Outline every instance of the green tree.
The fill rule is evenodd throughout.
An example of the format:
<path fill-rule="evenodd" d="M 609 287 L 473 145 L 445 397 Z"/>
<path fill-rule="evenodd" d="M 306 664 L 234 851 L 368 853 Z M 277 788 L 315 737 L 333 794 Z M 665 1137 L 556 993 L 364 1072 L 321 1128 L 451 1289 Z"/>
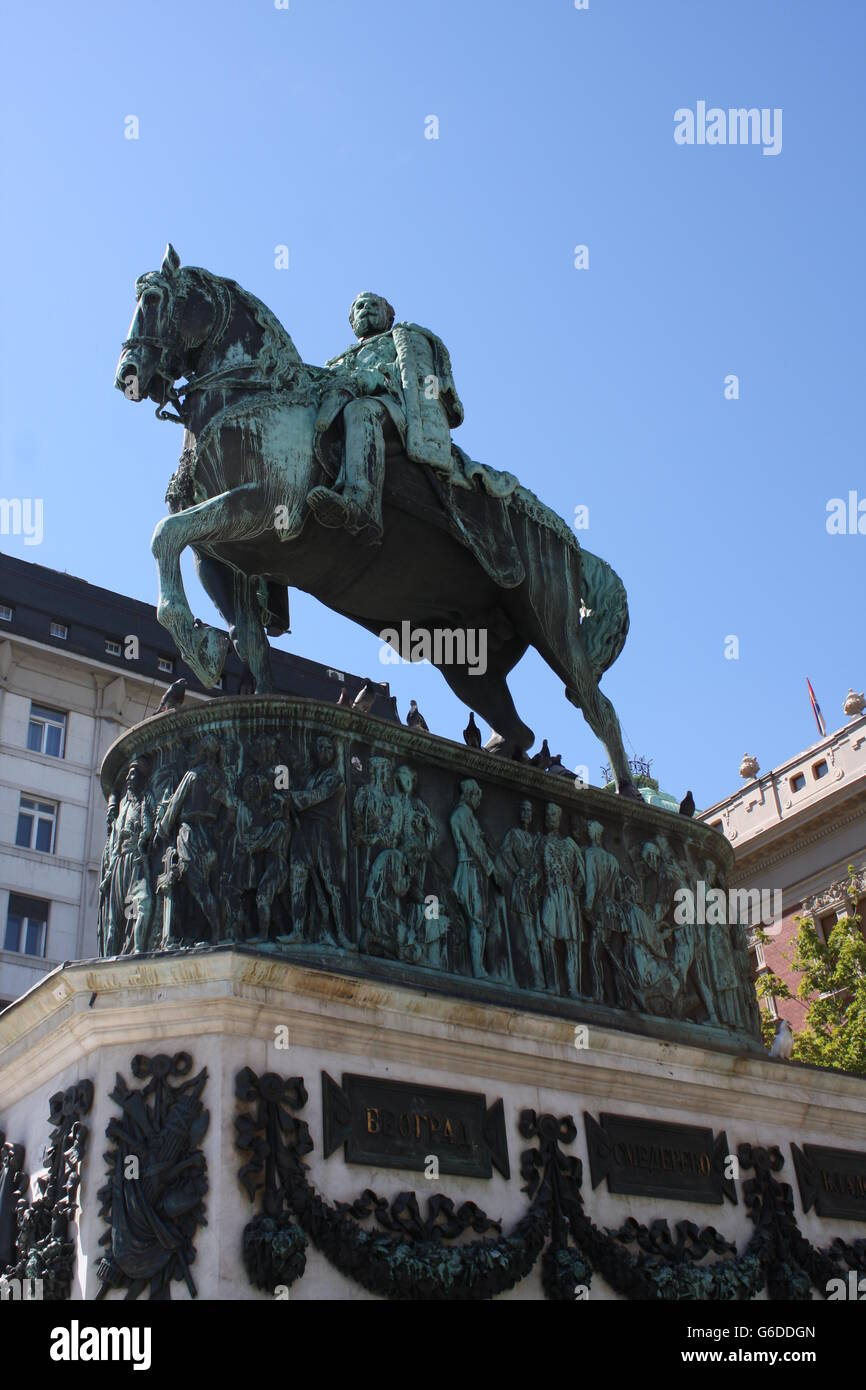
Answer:
<path fill-rule="evenodd" d="M 866 1075 L 866 942 L 857 908 L 857 892 L 853 869 L 849 867 L 850 884 L 848 892 L 851 910 L 835 924 L 826 942 L 822 941 L 811 916 L 800 917 L 792 956 L 788 957 L 793 970 L 803 974 L 795 995 L 808 1005 L 805 1023 L 794 1039 L 793 1056 L 796 1060 Z M 756 983 L 759 1003 L 769 995 L 784 999 L 794 997 L 785 981 L 772 972 L 767 972 Z M 765 1046 L 773 1040 L 774 1023 L 767 1011 L 761 1008 Z M 758 940 L 766 941 L 766 935 L 758 930 Z"/>

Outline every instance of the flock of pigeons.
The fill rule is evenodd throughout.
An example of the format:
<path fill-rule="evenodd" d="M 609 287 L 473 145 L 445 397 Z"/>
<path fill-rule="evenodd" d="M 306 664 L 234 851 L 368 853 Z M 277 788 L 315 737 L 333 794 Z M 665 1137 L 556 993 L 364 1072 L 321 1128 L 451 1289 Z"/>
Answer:
<path fill-rule="evenodd" d="M 365 678 L 353 699 L 343 684 L 337 704 L 361 713 L 369 713 L 379 697 L 390 702 L 394 716 L 400 722 L 396 698 L 390 695 L 385 684 Z M 548 773 L 572 778 L 573 774 L 563 765 L 561 754 L 552 755 L 545 737 L 538 752 L 528 759 L 530 764 Z M 165 692 L 155 713 L 159 714 L 180 708 L 185 698 L 187 684 L 185 679 L 181 678 L 171 684 Z M 482 749 L 482 734 L 476 723 L 474 713 L 470 711 L 468 724 L 463 731 L 463 740 L 470 749 Z M 411 699 L 405 723 L 409 729 L 429 732 L 429 727 L 415 700 Z M 679 806 L 679 813 L 687 817 L 693 817 L 695 813 L 695 802 L 690 789 Z"/>
<path fill-rule="evenodd" d="M 350 700 L 346 687 L 342 689 L 338 704 L 365 713 L 371 709 L 378 694 L 390 700 L 395 717 L 399 720 L 396 698 L 387 694 L 387 687 L 364 677 L 364 681 L 355 698 Z M 552 755 L 545 737 L 538 752 L 529 758 L 529 763 L 545 772 L 572 778 L 573 774 L 563 765 L 561 754 Z M 470 711 L 468 724 L 463 731 L 463 739 L 468 747 L 479 750 L 482 746 L 482 734 L 475 721 L 474 713 Z M 415 700 L 411 699 L 405 723 L 409 729 L 429 732 L 429 727 Z M 696 807 L 692 791 L 688 790 L 678 808 L 681 815 L 690 818 L 694 816 Z"/>
<path fill-rule="evenodd" d="M 394 715 L 401 723 L 395 698 L 387 693 L 387 687 L 365 677 L 362 685 L 353 699 L 349 695 L 344 685 L 337 704 L 363 713 L 370 712 L 378 695 L 390 701 Z M 546 737 L 538 752 L 528 759 L 530 764 L 548 773 L 573 778 L 573 774 L 563 764 L 561 754 L 552 755 Z M 429 727 L 416 702 L 413 698 L 409 703 L 409 708 L 405 721 L 406 727 L 416 731 L 430 732 Z M 462 734 L 465 744 L 472 749 L 482 749 L 482 734 L 476 722 L 474 713 L 470 710 L 469 721 Z"/>

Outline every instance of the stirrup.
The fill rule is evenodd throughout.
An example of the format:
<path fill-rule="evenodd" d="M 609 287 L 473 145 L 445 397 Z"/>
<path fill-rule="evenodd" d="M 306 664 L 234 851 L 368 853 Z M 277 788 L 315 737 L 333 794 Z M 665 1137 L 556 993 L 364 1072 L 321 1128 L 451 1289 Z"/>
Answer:
<path fill-rule="evenodd" d="M 324 526 L 334 528 L 346 525 L 349 518 L 349 505 L 340 494 L 322 486 L 318 486 L 308 493 L 307 502 L 317 521 Z"/>
<path fill-rule="evenodd" d="M 331 528 L 343 527 L 366 544 L 379 544 L 382 538 L 382 527 L 373 517 L 371 512 L 359 503 L 325 487 L 317 486 L 307 495 L 307 502 L 316 519 L 321 525 Z"/>

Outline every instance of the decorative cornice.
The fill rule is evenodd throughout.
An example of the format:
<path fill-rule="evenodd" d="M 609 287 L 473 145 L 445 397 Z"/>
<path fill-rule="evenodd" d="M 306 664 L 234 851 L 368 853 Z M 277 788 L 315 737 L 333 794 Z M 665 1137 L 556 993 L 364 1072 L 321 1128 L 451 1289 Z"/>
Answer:
<path fill-rule="evenodd" d="M 752 878 L 755 873 L 800 853 L 804 848 L 826 838 L 837 830 L 855 822 L 864 820 L 864 810 L 862 806 L 851 810 L 845 815 L 828 818 L 808 835 L 798 835 L 794 841 L 785 844 L 774 854 L 761 853 L 757 847 L 751 854 L 748 850 L 735 851 L 734 865 L 730 877 L 730 887 L 742 885 L 746 878 Z"/>
<path fill-rule="evenodd" d="M 458 1075 L 467 1071 L 495 1082 L 579 1095 L 602 1106 L 617 1101 L 670 1110 L 674 1100 L 683 1111 L 712 1112 L 721 1119 L 827 1132 L 862 1142 L 866 1136 L 866 1080 L 840 1072 L 778 1062 L 694 1043 L 669 1041 L 590 1024 L 588 1049 L 574 1052 L 574 1021 L 428 993 L 422 990 L 303 967 L 232 947 L 205 951 L 103 961 L 67 966 L 41 982 L 0 1018 L 0 1108 L 5 1109 L 66 1069 L 109 1047 L 186 1043 L 191 1038 L 261 1038 L 278 1025 L 289 1025 L 293 1046 L 369 1059 L 372 1037 L 381 1063 Z"/>
<path fill-rule="evenodd" d="M 839 879 L 819 894 L 804 899 L 802 905 L 804 913 L 813 916 L 820 911 L 849 905 L 853 897 L 855 901 L 866 892 L 866 869 L 854 873 L 853 880 L 847 878 Z"/>
<path fill-rule="evenodd" d="M 101 784 L 107 801 L 125 767 L 139 752 L 152 752 L 156 727 L 167 738 L 236 730 L 240 723 L 254 730 L 259 719 L 264 731 L 275 720 L 318 729 L 326 728 L 356 742 L 370 742 L 420 760 L 424 765 L 441 767 L 462 778 L 476 775 L 515 794 L 527 794 L 566 804 L 571 812 L 609 817 L 614 810 L 622 825 L 637 825 L 643 833 L 650 826 L 664 833 L 685 828 L 676 814 L 590 786 L 577 787 L 572 776 L 553 776 L 527 763 L 518 763 L 433 734 L 413 731 L 391 721 L 311 698 L 268 694 L 237 697 L 223 697 L 203 703 L 194 710 L 184 709 L 146 720 L 125 731 L 109 748 L 102 763 Z M 722 861 L 729 873 L 735 855 L 727 841 L 702 821 L 688 820 L 690 838 L 695 831 L 706 853 Z"/>

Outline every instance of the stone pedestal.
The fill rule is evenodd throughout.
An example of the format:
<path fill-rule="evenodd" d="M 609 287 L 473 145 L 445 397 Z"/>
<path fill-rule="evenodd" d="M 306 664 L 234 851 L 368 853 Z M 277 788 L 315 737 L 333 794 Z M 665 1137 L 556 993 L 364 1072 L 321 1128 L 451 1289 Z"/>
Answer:
<path fill-rule="evenodd" d="M 592 1019 L 687 1042 L 708 1040 L 758 1053 L 762 1046 L 745 929 L 724 888 L 733 853 L 722 835 L 686 817 L 576 783 L 567 773 L 558 775 L 347 709 L 290 697 L 256 696 L 221 700 L 147 720 L 119 738 L 103 760 L 102 786 L 111 808 L 99 903 L 100 955 L 140 954 L 235 942 L 275 954 L 463 997 L 554 1013 L 590 1008 Z"/>
<path fill-rule="evenodd" d="M 207 1178 L 206 1223 L 195 1230 L 190 1276 L 203 1299 L 356 1299 L 378 1295 L 471 1298 L 493 1293 L 506 1298 L 646 1296 L 648 1273 L 637 1246 L 604 1233 L 663 1220 L 676 1244 L 678 1222 L 715 1230 L 684 1264 L 667 1259 L 668 1295 L 721 1298 L 737 1287 L 748 1296 L 785 1296 L 811 1283 L 816 1297 L 834 1268 L 844 1275 L 844 1257 L 822 1255 L 837 1237 L 849 1246 L 866 1234 L 866 1081 L 851 1076 L 495 1003 L 431 992 L 410 984 L 366 978 L 237 946 L 79 963 L 55 971 L 0 1016 L 0 1124 L 7 1142 L 25 1146 L 24 1172 L 37 1176 L 52 1095 L 93 1093 L 77 1137 L 78 1218 L 67 1227 L 75 1254 L 70 1297 L 92 1299 L 100 1289 L 105 1173 L 109 1121 L 125 1123 L 115 1096 L 117 1074 L 132 1091 L 146 1085 L 160 1065 L 131 1060 L 188 1053 L 191 1063 L 168 1077 L 176 1085 L 207 1071 L 199 1099 L 210 1120 L 171 1152 L 173 1161 L 199 1148 Z M 309 1152 L 301 1128 L 282 1131 L 307 1169 L 304 1188 L 294 1187 L 296 1248 L 306 1245 L 304 1273 L 281 1286 L 253 1288 L 244 1258 L 244 1230 L 268 1195 L 267 1181 L 252 1204 L 238 1173 L 257 1153 L 236 1140 L 267 1135 L 268 1096 L 283 1095 L 282 1115 L 308 1125 Z M 404 1154 L 413 1123 L 421 1128 L 413 1153 L 430 1170 L 429 1156 L 442 1159 L 438 1178 L 417 1167 L 346 1161 L 340 1137 L 351 1125 L 352 1077 L 369 1078 L 365 1102 L 383 1160 Z M 433 1246 L 428 1201 L 446 1196 L 454 1214 L 471 1202 L 485 1215 L 463 1211 L 464 1231 Z M 792 1246 L 793 1222 L 809 1244 L 797 1263 L 769 1255 L 774 1231 Z M 358 1207 L 340 1220 L 334 1204 L 356 1202 L 367 1189 L 384 1199 L 383 1223 Z M 482 1097 L 475 1131 L 454 1097 L 430 1095 L 431 1086 Z M 852 1162 L 818 1162 L 807 1146 L 852 1151 Z M 304 1079 L 306 1104 L 299 1086 L 275 1091 L 272 1076 Z M 447 1171 L 455 1162 L 488 1170 L 489 1176 Z M 833 1199 L 854 1216 L 818 1215 Z M 171 1281 L 171 1298 L 190 1298 L 187 1282 Z M 813 1206 L 806 1212 L 801 1193 L 811 1179 Z M 686 1183 L 696 1201 L 670 1194 Z M 408 1082 L 407 1096 L 380 1083 Z M 395 1197 L 413 1191 L 418 1201 L 396 1205 Z M 283 1201 L 271 1184 L 272 1215 Z M 629 1123 L 653 1121 L 652 1132 Z M 657 1267 L 650 1286 L 662 1290 Z"/>

